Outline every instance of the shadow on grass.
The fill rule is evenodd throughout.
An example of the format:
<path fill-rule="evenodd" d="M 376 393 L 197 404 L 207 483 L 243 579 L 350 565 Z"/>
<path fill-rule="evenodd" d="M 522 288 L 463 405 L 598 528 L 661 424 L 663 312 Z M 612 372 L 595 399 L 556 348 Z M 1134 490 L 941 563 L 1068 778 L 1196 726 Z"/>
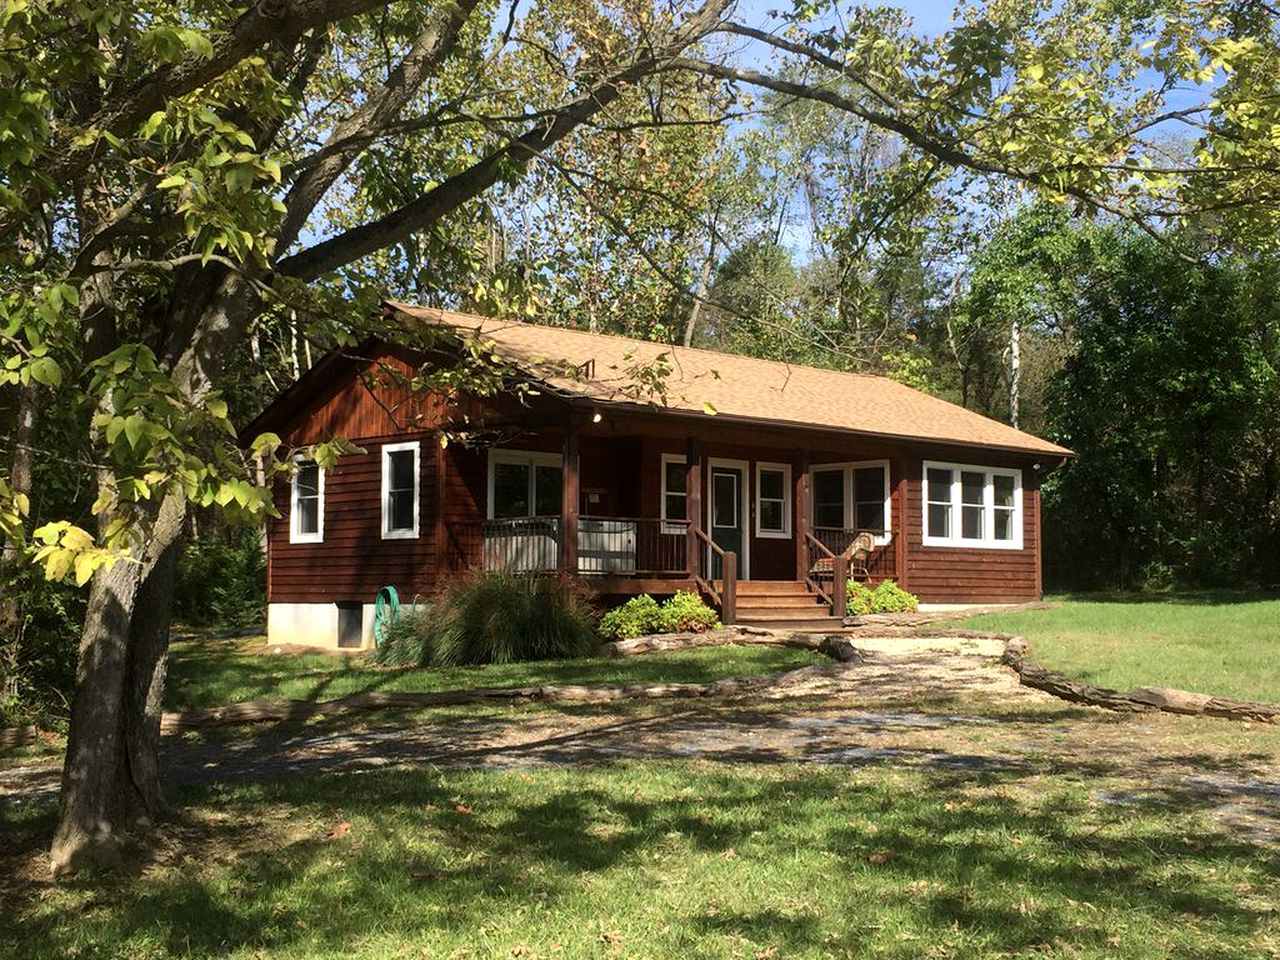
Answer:
<path fill-rule="evenodd" d="M 125 885 L 80 881 L 56 895 L 37 888 L 11 899 L 0 928 L 31 957 L 115 955 L 132 936 L 169 956 L 219 956 L 237 951 L 382 957 L 410 947 L 428 956 L 483 943 L 477 956 L 752 956 L 745 946 L 771 947 L 778 957 L 857 954 L 912 957 L 944 944 L 958 957 L 1033 951 L 1046 944 L 1068 944 L 1062 955 L 1249 956 L 1249 941 L 1274 929 L 1274 913 L 1241 893 L 1242 886 L 1263 888 L 1280 867 L 1274 852 L 1240 842 L 1187 816 L 1152 807 L 1103 808 L 1065 789 L 1034 800 L 1011 795 L 1007 774 L 990 789 L 956 790 L 943 781 L 787 767 L 743 772 L 720 766 L 622 764 L 604 769 L 501 774 L 380 771 L 358 776 L 286 779 L 239 791 L 192 791 L 184 799 L 231 817 L 227 822 L 179 831 L 165 858 Z M 353 825 L 343 838 L 326 837 L 326 827 L 341 818 Z"/>
<path fill-rule="evenodd" d="M 1049 601 L 1068 601 L 1107 604 L 1161 604 L 1214 606 L 1253 603 L 1280 600 L 1280 591 L 1224 589 L 1192 589 L 1163 592 L 1119 591 L 1076 592 L 1055 593 L 1048 597 Z"/>

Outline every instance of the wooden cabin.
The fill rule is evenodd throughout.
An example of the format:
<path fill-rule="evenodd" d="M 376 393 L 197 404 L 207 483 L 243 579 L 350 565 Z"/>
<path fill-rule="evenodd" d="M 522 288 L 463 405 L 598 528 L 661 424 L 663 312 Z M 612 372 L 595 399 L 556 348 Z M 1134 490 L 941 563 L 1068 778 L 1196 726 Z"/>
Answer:
<path fill-rule="evenodd" d="M 362 647 L 372 642 L 373 602 L 381 586 L 394 586 L 403 602 L 431 596 L 464 571 L 502 568 L 576 575 L 606 599 L 699 590 L 732 622 L 816 628 L 839 625 L 844 592 L 832 587 L 849 575 L 894 580 L 926 603 L 1014 603 L 1041 597 L 1040 481 L 1071 451 L 891 380 L 389 302 L 384 308 L 406 331 L 405 343 L 374 342 L 325 357 L 246 428 L 246 437 L 273 430 L 293 449 L 342 436 L 363 448 L 326 471 L 302 459 L 291 483 L 282 482 L 268 530 L 268 642 Z M 485 368 L 483 397 L 451 389 L 437 373 L 457 365 L 459 356 Z M 863 530 L 873 546 L 865 561 L 850 561 L 848 548 Z"/>

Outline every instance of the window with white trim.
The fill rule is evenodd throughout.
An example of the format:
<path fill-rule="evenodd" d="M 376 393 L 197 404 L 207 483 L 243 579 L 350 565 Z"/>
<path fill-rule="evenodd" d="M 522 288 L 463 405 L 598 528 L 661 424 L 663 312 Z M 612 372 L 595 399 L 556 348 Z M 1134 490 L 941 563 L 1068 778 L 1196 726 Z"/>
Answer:
<path fill-rule="evenodd" d="M 687 461 L 684 456 L 665 453 L 662 457 L 662 492 L 661 505 L 662 533 L 679 534 L 685 532 L 688 518 L 688 472 Z"/>
<path fill-rule="evenodd" d="M 791 468 L 788 464 L 756 463 L 756 515 L 757 537 L 788 539 L 791 535 Z"/>
<path fill-rule="evenodd" d="M 313 461 L 298 461 L 291 483 L 290 543 L 317 543 L 323 541 L 324 499 L 324 471 Z"/>
<path fill-rule="evenodd" d="M 419 441 L 387 444 L 382 447 L 382 537 L 386 539 L 415 538 L 419 537 L 420 451 Z"/>
<path fill-rule="evenodd" d="M 923 467 L 925 494 L 925 527 L 922 540 L 925 546 L 970 547 L 1005 549 L 1021 549 L 1023 545 L 1022 525 L 1022 478 L 1019 470 L 925 461 Z"/>
<path fill-rule="evenodd" d="M 511 450 L 493 449 L 489 453 L 488 519 L 514 519 L 540 517 L 559 517 L 562 511 L 563 481 L 562 457 L 558 454 Z"/>
<path fill-rule="evenodd" d="M 814 529 L 870 531 L 875 535 L 876 544 L 888 544 L 891 528 L 891 494 L 889 464 L 887 460 L 818 465 L 811 470 L 811 521 Z"/>

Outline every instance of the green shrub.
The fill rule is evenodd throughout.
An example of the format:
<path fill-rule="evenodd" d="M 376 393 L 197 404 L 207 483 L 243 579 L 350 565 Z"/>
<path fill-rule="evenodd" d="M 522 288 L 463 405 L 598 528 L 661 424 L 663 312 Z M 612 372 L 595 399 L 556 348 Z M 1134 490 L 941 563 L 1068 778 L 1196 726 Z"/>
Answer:
<path fill-rule="evenodd" d="M 681 591 L 662 604 L 661 609 L 664 632 L 688 632 L 699 633 L 719 628 L 721 624 L 715 610 L 708 606 L 698 594 Z"/>
<path fill-rule="evenodd" d="M 874 590 L 872 604 L 874 612 L 915 612 L 918 608 L 918 599 L 912 594 L 902 589 L 893 580 L 884 580 Z"/>
<path fill-rule="evenodd" d="M 860 616 L 874 612 L 874 592 L 862 582 L 850 579 L 847 584 L 847 614 Z"/>
<path fill-rule="evenodd" d="M 847 612 L 851 615 L 861 616 L 873 613 L 898 612 L 911 612 L 918 609 L 918 599 L 912 594 L 902 589 L 892 580 L 883 581 L 873 589 L 860 581 L 849 580 L 847 587 Z"/>
<path fill-rule="evenodd" d="M 599 641 L 595 628 L 596 614 L 585 586 L 572 579 L 514 572 L 476 573 L 454 582 L 435 605 L 403 616 L 374 658 L 386 663 L 448 666 L 578 658 L 596 653 Z"/>
<path fill-rule="evenodd" d="M 627 600 L 624 604 L 607 612 L 601 620 L 598 630 L 603 638 L 610 640 L 624 640 L 664 631 L 664 622 L 662 609 L 656 600 L 648 594 L 641 594 Z"/>
<path fill-rule="evenodd" d="M 696 593 L 679 592 L 661 604 L 647 594 L 641 594 L 605 614 L 600 623 L 600 635 L 610 640 L 624 640 L 657 633 L 678 632 L 703 632 L 721 627 L 718 615 Z"/>

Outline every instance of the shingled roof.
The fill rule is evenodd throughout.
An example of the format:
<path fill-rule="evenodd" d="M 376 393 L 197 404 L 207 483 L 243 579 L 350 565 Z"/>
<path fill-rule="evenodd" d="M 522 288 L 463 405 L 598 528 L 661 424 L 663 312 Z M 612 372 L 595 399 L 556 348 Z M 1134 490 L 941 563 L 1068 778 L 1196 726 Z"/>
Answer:
<path fill-rule="evenodd" d="M 451 327 L 462 336 L 475 336 L 490 344 L 497 356 L 537 377 L 557 392 L 606 404 L 656 404 L 678 412 L 711 413 L 729 419 L 1009 450 L 1055 456 L 1071 456 L 1070 450 L 884 377 L 830 370 L 550 326 L 486 317 L 389 301 L 384 305 L 411 319 Z M 635 370 L 659 362 L 669 366 L 662 394 L 637 393 Z"/>

